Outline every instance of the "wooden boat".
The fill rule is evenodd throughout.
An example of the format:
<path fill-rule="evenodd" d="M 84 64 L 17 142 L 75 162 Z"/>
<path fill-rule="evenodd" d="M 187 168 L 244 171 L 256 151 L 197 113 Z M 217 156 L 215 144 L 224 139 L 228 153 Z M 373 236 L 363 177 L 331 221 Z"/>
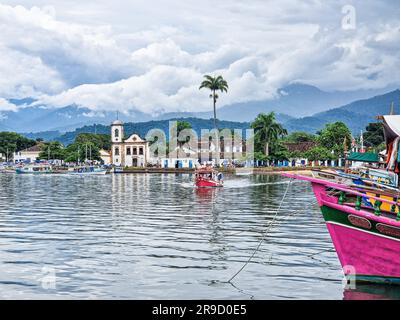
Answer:
<path fill-rule="evenodd" d="M 339 181 L 335 175 L 328 177 L 317 175 L 310 177 L 287 173 L 281 174 L 287 177 L 311 182 L 312 187 L 326 224 L 344 272 L 350 278 L 362 282 L 385 283 L 400 285 L 400 202 L 400 189 L 393 186 L 393 181 L 388 181 L 382 172 L 372 172 L 375 177 L 359 175 L 345 177 L 361 179 L 362 184 L 358 184 Z M 392 115 L 383 116 L 385 135 L 387 145 L 395 143 L 400 150 L 400 116 Z M 387 161 L 391 160 L 392 166 L 396 172 L 400 172 L 400 152 L 393 153 Z M 370 201 L 370 206 L 364 202 L 365 197 Z"/>
<path fill-rule="evenodd" d="M 380 196 L 368 196 L 376 201 L 373 208 L 363 205 L 362 200 L 365 193 L 331 181 L 287 173 L 283 173 L 284 176 L 311 182 L 313 189 L 343 269 L 347 272 L 349 277 L 361 282 L 376 282 L 400 284 L 400 215 L 396 214 L 400 203 L 392 201 Z M 392 208 L 392 212 L 384 212 L 381 207 L 384 202 Z"/>
<path fill-rule="evenodd" d="M 99 167 L 89 166 L 85 166 L 83 167 L 79 167 L 73 168 L 73 170 L 67 173 L 77 175 L 105 175 L 107 172 L 107 170 Z"/>
<path fill-rule="evenodd" d="M 28 166 L 19 167 L 15 169 L 15 172 L 18 174 L 48 174 L 53 173 L 53 171 L 52 166 L 48 165 L 26 165 Z"/>
<path fill-rule="evenodd" d="M 361 168 L 357 171 L 353 170 L 349 173 L 339 170 L 312 170 L 312 176 L 315 178 L 325 179 L 333 182 L 345 184 L 350 186 L 355 184 L 360 186 L 358 190 L 361 190 L 361 186 L 365 186 L 364 191 L 366 196 L 363 199 L 365 204 L 372 206 L 375 206 L 375 200 L 369 196 L 377 196 L 377 190 L 384 190 L 387 195 L 381 195 L 382 198 L 393 201 L 397 200 L 400 196 L 398 189 L 394 187 L 397 180 L 391 173 L 381 169 Z M 386 203 L 382 203 L 382 211 L 391 211 L 391 206 Z M 396 212 L 400 211 L 397 207 Z"/>
<path fill-rule="evenodd" d="M 15 168 L 8 166 L 0 166 L 0 173 L 13 173 L 17 172 L 15 170 Z"/>
<path fill-rule="evenodd" d="M 205 167 L 207 168 L 202 168 L 195 171 L 195 186 L 199 188 L 205 188 L 222 187 L 223 185 L 223 178 L 222 173 L 219 173 L 215 170 L 209 167 Z"/>

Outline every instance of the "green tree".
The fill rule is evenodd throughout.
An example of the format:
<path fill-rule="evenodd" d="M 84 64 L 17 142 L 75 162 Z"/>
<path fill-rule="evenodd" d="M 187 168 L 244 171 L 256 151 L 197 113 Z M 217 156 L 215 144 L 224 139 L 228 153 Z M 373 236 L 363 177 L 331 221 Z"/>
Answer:
<path fill-rule="evenodd" d="M 81 143 L 77 142 L 73 142 L 75 143 L 68 145 L 65 152 L 65 159 L 63 159 L 67 162 L 83 162 L 86 160 L 101 160 L 100 155 L 100 151 L 99 147 L 95 144 L 91 142 Z"/>
<path fill-rule="evenodd" d="M 281 141 L 277 140 L 276 142 L 272 144 L 271 153 L 271 158 L 274 160 L 287 160 L 290 158 L 290 154 L 287 148 Z"/>
<path fill-rule="evenodd" d="M 268 158 L 263 152 L 257 151 L 258 152 L 254 152 L 254 159 L 257 160 L 261 161 L 265 161 L 269 160 Z"/>
<path fill-rule="evenodd" d="M 317 140 L 317 138 L 314 134 L 310 134 L 305 132 L 292 132 L 292 133 L 287 136 L 286 136 L 284 140 L 287 142 L 299 143 L 300 142 L 313 142 Z"/>
<path fill-rule="evenodd" d="M 382 123 L 369 123 L 366 128 L 366 132 L 363 133 L 364 146 L 368 147 L 377 147 L 382 143 L 385 141 L 383 125 Z"/>
<path fill-rule="evenodd" d="M 210 90 L 211 90 L 210 98 L 214 99 L 213 100 L 214 123 L 214 128 L 217 129 L 217 125 L 216 123 L 217 119 L 216 114 L 216 104 L 217 100 L 219 97 L 217 93 L 218 91 L 223 92 L 227 92 L 228 88 L 228 85 L 226 79 L 225 81 L 221 75 L 220 75 L 216 77 L 213 77 L 209 75 L 204 75 L 205 81 L 204 79 L 199 88 L 199 89 L 206 88 Z"/>
<path fill-rule="evenodd" d="M 186 121 L 178 120 L 177 123 L 177 135 L 179 138 L 179 135 L 183 130 L 188 129 L 192 129 L 192 125 L 188 122 Z M 185 143 L 189 142 L 190 138 L 191 137 L 185 137 L 187 138 L 183 141 L 180 141 L 178 138 L 178 142 L 177 142 L 180 147 Z"/>
<path fill-rule="evenodd" d="M 36 145 L 36 142 L 21 135 L 14 132 L 0 132 L 0 153 L 1 153 L 7 156 L 5 157 L 9 159 L 12 157 L 13 152 L 17 152 L 22 150 L 33 146 Z"/>
<path fill-rule="evenodd" d="M 219 97 L 217 93 L 219 90 L 221 93 L 229 91 L 228 90 L 228 85 L 226 80 L 220 75 L 213 77 L 209 75 L 205 75 L 204 78 L 205 78 L 200 85 L 199 90 L 203 88 L 207 88 L 207 89 L 211 90 L 210 98 L 214 99 L 213 100 L 213 110 L 214 128 L 218 132 L 217 123 L 216 108 L 216 104 L 217 100 Z M 219 150 L 220 150 L 218 133 L 217 132 L 216 134 L 216 139 L 217 161 L 217 165 L 219 162 L 220 154 Z"/>
<path fill-rule="evenodd" d="M 74 143 L 83 144 L 90 143 L 96 146 L 98 149 L 111 150 L 111 139 L 110 135 L 106 134 L 101 134 L 85 133 L 81 133 L 76 136 Z"/>
<path fill-rule="evenodd" d="M 280 124 L 276 122 L 275 112 L 270 112 L 272 113 L 266 114 L 262 113 L 258 115 L 256 119 L 251 123 L 251 128 L 253 128 L 255 133 L 255 150 L 258 151 L 261 146 L 264 148 L 265 155 L 268 157 L 270 154 L 270 145 L 276 143 L 279 138 L 287 135 L 287 130 Z"/>
<path fill-rule="evenodd" d="M 319 132 L 318 142 L 320 146 L 325 148 L 331 151 L 333 150 L 335 155 L 339 157 L 344 155 L 344 143 L 346 142 L 347 151 L 349 150 L 351 145 L 351 133 L 348 127 L 342 122 L 334 122 L 336 123 L 327 124 L 323 130 Z"/>
<path fill-rule="evenodd" d="M 324 147 L 320 146 L 317 146 L 305 152 L 304 155 L 308 160 L 313 161 L 317 161 L 319 160 L 323 161 L 328 160 L 332 160 L 333 158 L 333 156 L 330 150 Z"/>
<path fill-rule="evenodd" d="M 40 160 L 41 159 L 51 159 L 64 160 L 66 155 L 64 146 L 59 142 L 58 141 L 55 141 L 51 142 L 43 143 L 41 147 L 41 151 L 39 155 Z"/>

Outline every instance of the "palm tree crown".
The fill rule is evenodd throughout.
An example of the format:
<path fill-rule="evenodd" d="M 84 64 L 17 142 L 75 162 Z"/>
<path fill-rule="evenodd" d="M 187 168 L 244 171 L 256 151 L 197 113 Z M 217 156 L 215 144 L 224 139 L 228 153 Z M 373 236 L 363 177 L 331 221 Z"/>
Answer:
<path fill-rule="evenodd" d="M 216 91 L 227 92 L 228 86 L 227 82 L 225 81 L 221 75 L 217 76 L 218 77 L 213 77 L 209 75 L 205 75 L 204 77 L 205 79 L 201 84 L 199 88 L 199 89 L 206 88 L 211 89 L 209 90 Z"/>
<path fill-rule="evenodd" d="M 283 128 L 281 124 L 277 123 L 276 120 L 275 114 L 276 113 L 272 112 L 268 114 L 263 113 L 259 114 L 251 125 L 255 132 L 255 138 L 259 141 L 264 144 L 266 156 L 269 156 L 269 145 L 272 143 L 277 141 L 279 137 L 287 134 L 287 130 Z"/>

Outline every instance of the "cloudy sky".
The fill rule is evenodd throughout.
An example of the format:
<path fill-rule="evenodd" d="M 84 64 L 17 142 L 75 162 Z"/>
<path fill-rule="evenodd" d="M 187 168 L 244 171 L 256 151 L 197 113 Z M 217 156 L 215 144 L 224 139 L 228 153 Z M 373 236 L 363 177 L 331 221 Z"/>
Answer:
<path fill-rule="evenodd" d="M 276 99 L 278 89 L 292 82 L 311 84 L 328 91 L 386 88 L 400 83 L 400 6 L 397 0 L 302 0 L 252 0 L 244 1 L 220 0 L 216 1 L 168 0 L 133 0 L 93 1 L 63 0 L 0 1 L 0 109 L 9 111 L 16 108 L 5 99 L 33 97 L 42 103 L 53 106 L 65 106 L 73 103 L 96 110 L 123 110 L 135 109 L 151 114 L 169 111 L 198 111 L 211 109 L 207 91 L 198 91 L 203 74 L 222 75 L 227 79 L 230 89 L 228 94 L 221 95 L 220 105 L 257 100 Z"/>

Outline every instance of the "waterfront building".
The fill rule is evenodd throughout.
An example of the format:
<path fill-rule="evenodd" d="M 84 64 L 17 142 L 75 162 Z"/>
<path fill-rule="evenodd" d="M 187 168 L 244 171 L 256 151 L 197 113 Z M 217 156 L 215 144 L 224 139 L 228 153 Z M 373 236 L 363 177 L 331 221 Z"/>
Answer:
<path fill-rule="evenodd" d="M 193 147 L 190 143 L 178 145 L 165 156 L 161 157 L 151 157 L 149 161 L 151 165 L 164 168 L 194 168 L 198 166 L 208 164 L 213 166 L 217 164 L 216 153 L 217 148 L 214 142 L 211 140 L 207 134 L 202 139 L 197 142 L 196 147 Z M 245 148 L 243 148 L 243 140 L 237 141 L 225 141 L 222 138 L 219 147 L 219 157 L 218 165 L 226 167 L 235 164 L 245 156 Z"/>
<path fill-rule="evenodd" d="M 29 148 L 16 152 L 13 153 L 13 159 L 15 163 L 20 162 L 34 162 L 39 159 L 39 154 L 41 153 L 42 143 L 39 143 Z"/>
<path fill-rule="evenodd" d="M 177 146 L 174 151 L 170 151 L 168 158 L 160 158 L 156 159 L 158 166 L 165 168 L 187 168 L 192 169 L 199 165 L 198 159 L 198 153 L 194 150 L 190 149 L 189 147 L 183 146 Z"/>
<path fill-rule="evenodd" d="M 102 149 L 99 150 L 101 160 L 104 165 L 110 165 L 112 163 L 111 158 L 111 153 L 109 151 Z"/>
<path fill-rule="evenodd" d="M 140 167 L 146 167 L 149 160 L 149 142 L 143 139 L 137 134 L 133 134 L 126 139 L 125 140 L 124 133 L 123 121 L 117 120 L 112 123 L 111 128 L 111 138 L 112 146 L 110 155 L 112 164 L 117 166 Z"/>

